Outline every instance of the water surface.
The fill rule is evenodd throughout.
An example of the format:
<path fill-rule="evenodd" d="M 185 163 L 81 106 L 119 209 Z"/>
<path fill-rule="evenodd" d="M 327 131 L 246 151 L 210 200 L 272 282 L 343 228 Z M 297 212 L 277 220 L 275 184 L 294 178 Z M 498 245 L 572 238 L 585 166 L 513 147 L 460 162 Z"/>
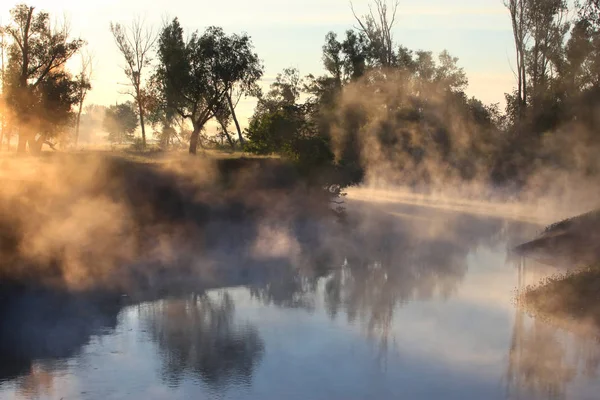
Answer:
<path fill-rule="evenodd" d="M 0 398 L 5 399 L 304 399 L 547 399 L 597 399 L 599 390 L 600 345 L 594 340 L 574 334 L 526 315 L 513 302 L 515 291 L 555 271 L 552 267 L 511 256 L 510 248 L 537 233 L 541 227 L 524 218 L 453 207 L 434 207 L 402 201 L 373 202 L 356 200 L 350 205 L 351 225 L 341 231 L 319 221 L 306 221 L 300 226 L 266 225 L 251 246 L 254 251 L 236 255 L 234 248 L 211 259 L 211 270 L 246 271 L 237 275 L 229 273 L 210 287 L 187 288 L 183 293 L 157 295 L 144 302 L 122 301 L 109 306 L 51 304 L 40 298 L 13 305 L 25 317 L 17 347 L 27 349 L 8 356 L 5 343 L 0 370 Z M 319 233 L 319 246 L 310 241 Z M 269 265 L 268 270 L 260 270 L 258 265 Z"/>

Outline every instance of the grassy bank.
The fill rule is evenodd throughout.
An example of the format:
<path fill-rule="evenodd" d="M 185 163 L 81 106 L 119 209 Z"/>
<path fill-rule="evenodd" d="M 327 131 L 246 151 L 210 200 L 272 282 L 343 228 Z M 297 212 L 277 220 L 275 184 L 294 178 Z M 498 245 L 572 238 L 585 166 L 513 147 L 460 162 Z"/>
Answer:
<path fill-rule="evenodd" d="M 519 300 L 529 313 L 571 330 L 600 336 L 600 211 L 596 210 L 548 226 L 540 236 L 534 240 L 516 247 L 517 252 L 524 256 L 542 259 L 548 263 L 557 262 L 570 265 L 573 269 L 567 273 L 548 277 L 537 285 L 528 287 L 519 296 Z"/>
<path fill-rule="evenodd" d="M 588 336 L 600 337 L 600 268 L 595 266 L 582 269 L 562 275 L 549 277 L 536 286 L 529 287 L 519 297 L 520 302 L 529 314 L 547 321 L 554 325 L 564 328 L 572 332 Z"/>

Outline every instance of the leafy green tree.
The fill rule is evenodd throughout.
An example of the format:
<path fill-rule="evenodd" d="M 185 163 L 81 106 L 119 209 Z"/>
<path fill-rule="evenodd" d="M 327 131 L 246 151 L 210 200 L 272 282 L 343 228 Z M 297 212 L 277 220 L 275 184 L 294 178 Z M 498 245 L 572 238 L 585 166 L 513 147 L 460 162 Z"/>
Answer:
<path fill-rule="evenodd" d="M 328 139 L 320 134 L 310 119 L 311 115 L 308 104 L 301 105 L 282 105 L 279 109 L 257 114 L 251 119 L 248 129 L 248 141 L 245 147 L 247 151 L 260 155 L 279 154 L 307 168 L 313 168 L 327 165 L 333 161 L 333 154 L 329 146 Z"/>
<path fill-rule="evenodd" d="M 193 129 L 190 139 L 189 152 L 195 154 L 199 141 L 200 134 L 206 123 L 224 108 L 229 107 L 230 111 L 234 109 L 231 97 L 235 86 L 244 92 L 255 83 L 258 75 L 262 73 L 262 69 L 258 68 L 258 59 L 252 51 L 252 45 L 249 37 L 235 35 L 227 36 L 221 28 L 209 27 L 201 36 L 195 31 L 186 42 L 183 38 L 183 30 L 176 18 L 164 27 L 159 38 L 159 65 L 156 72 L 156 81 L 160 89 L 161 102 L 165 104 L 164 109 L 173 110 L 181 116 L 191 120 Z"/>
<path fill-rule="evenodd" d="M 326 70 L 332 77 L 336 85 L 342 86 L 343 76 L 343 71 L 344 67 L 342 54 L 343 44 L 338 41 L 336 33 L 330 32 L 326 36 L 325 43 L 322 48 L 323 53 L 322 58 L 323 64 Z"/>
<path fill-rule="evenodd" d="M 298 69 L 294 68 L 286 68 L 276 76 L 275 80 L 270 86 L 269 90 L 266 94 L 259 97 L 256 109 L 256 114 L 270 112 L 274 112 L 285 106 L 290 106 L 294 105 L 299 101 L 301 93 L 303 89 L 304 82 Z"/>
<path fill-rule="evenodd" d="M 34 13 L 35 9 L 22 3 L 11 10 L 11 22 L 3 28 L 12 41 L 8 49 L 8 66 L 5 77 L 7 104 L 18 118 L 16 122 L 19 134 L 18 152 L 24 152 L 28 143 L 31 152 L 38 152 L 51 136 L 57 134 L 57 128 L 65 125 L 72 116 L 70 112 L 71 106 L 77 103 L 78 84 L 65 69 L 65 63 L 83 46 L 83 41 L 78 39 L 69 40 L 67 27 L 51 28 L 49 13 L 43 12 Z"/>
<path fill-rule="evenodd" d="M 132 142 L 134 138 L 134 133 L 138 125 L 138 118 L 135 111 L 135 105 L 131 102 L 127 102 L 108 107 L 105 112 L 103 123 L 103 127 L 108 133 L 108 140 L 112 143 L 122 144 L 128 142 Z"/>
<path fill-rule="evenodd" d="M 324 68 L 334 81 L 338 87 L 352 80 L 356 80 L 363 76 L 370 65 L 373 64 L 372 53 L 368 39 L 363 32 L 356 32 L 352 30 L 348 30 L 343 41 L 338 41 L 337 36 L 334 32 L 330 32 L 326 35 L 325 42 L 322 48 L 323 53 L 322 58 Z"/>
<path fill-rule="evenodd" d="M 76 115 L 73 111 L 73 107 L 79 103 L 80 95 L 82 91 L 80 82 L 67 73 L 57 71 L 49 74 L 40 84 L 38 93 L 37 116 L 42 123 L 38 126 L 39 139 L 29 142 L 30 149 L 35 153 L 39 152 L 44 143 L 48 144 L 52 147 L 54 139 L 62 140 L 66 142 L 70 140 L 70 131 L 75 121 Z"/>
<path fill-rule="evenodd" d="M 265 96 L 260 98 L 255 113 L 250 121 L 247 135 L 249 139 L 244 148 L 248 151 L 257 154 L 279 154 L 295 162 L 300 166 L 308 170 L 330 164 L 333 160 L 333 154 L 330 147 L 328 138 L 319 128 L 317 117 L 317 105 L 311 101 L 300 103 L 300 97 L 304 88 L 302 79 L 298 70 L 294 68 L 287 68 L 278 75 Z"/>

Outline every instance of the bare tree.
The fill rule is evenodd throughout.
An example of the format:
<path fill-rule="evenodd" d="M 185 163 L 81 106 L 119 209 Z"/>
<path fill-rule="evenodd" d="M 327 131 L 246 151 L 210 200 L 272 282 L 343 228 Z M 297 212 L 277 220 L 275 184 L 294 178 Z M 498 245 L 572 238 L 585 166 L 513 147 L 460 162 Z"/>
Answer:
<path fill-rule="evenodd" d="M 394 65 L 396 60 L 395 59 L 393 35 L 392 30 L 396 23 L 396 17 L 399 4 L 399 0 L 393 0 L 389 5 L 387 0 L 374 0 L 375 10 L 374 12 L 372 5 L 369 5 L 369 13 L 360 18 L 357 14 L 351 1 L 351 9 L 354 16 L 359 25 L 357 29 L 366 35 L 369 41 L 372 49 L 377 60 L 382 66 L 387 67 Z"/>
<path fill-rule="evenodd" d="M 134 99 L 137 104 L 142 134 L 143 147 L 145 147 L 146 141 L 144 117 L 145 113 L 144 104 L 143 81 L 143 72 L 151 63 L 151 51 L 157 38 L 157 36 L 151 28 L 146 27 L 143 20 L 138 17 L 131 24 L 128 28 L 121 24 L 111 22 L 110 28 L 117 46 L 125 60 L 125 65 L 123 69 L 133 88 L 133 91 L 129 93 Z"/>
<path fill-rule="evenodd" d="M 74 143 L 75 147 L 77 146 L 79 137 L 81 116 L 85 99 L 90 88 L 91 80 L 93 72 L 93 56 L 90 52 L 81 53 L 81 70 L 78 76 L 78 109 L 76 119 L 76 125 Z"/>

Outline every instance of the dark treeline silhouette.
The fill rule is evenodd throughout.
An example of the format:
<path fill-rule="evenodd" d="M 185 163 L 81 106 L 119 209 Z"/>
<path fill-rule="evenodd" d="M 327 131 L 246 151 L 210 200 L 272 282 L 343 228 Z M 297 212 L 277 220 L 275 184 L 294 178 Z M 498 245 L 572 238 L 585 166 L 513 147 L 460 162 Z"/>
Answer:
<path fill-rule="evenodd" d="M 598 126 L 596 114 L 600 96 L 600 29 L 598 1 L 586 0 L 573 5 L 563 0 L 506 0 L 507 20 L 514 32 L 516 86 L 506 96 L 506 108 L 502 111 L 497 104 L 488 105 L 466 95 L 468 78 L 455 57 L 444 51 L 438 55 L 425 50 L 413 51 L 397 43 L 392 35 L 397 21 L 398 2 L 375 0 L 369 14 L 361 16 L 352 9 L 357 27 L 342 34 L 328 33 L 321 52 L 326 75 L 303 77 L 297 69 L 286 68 L 264 94 L 258 85 L 264 68 L 248 34 L 228 34 L 218 27 L 209 27 L 203 32 L 184 32 L 176 17 L 156 32 L 138 18 L 129 26 L 112 22 L 110 28 L 124 61 L 124 72 L 130 84 L 131 106 L 143 134 L 138 149 L 146 148 L 145 124 L 151 124 L 163 147 L 187 145 L 189 152 L 194 154 L 198 146 L 219 143 L 259 154 L 279 154 L 310 168 L 336 163 L 352 173 L 355 180 L 384 175 L 387 181 L 409 184 L 432 184 L 453 179 L 522 184 L 540 170 L 576 172 L 583 177 L 597 174 Z M 79 76 L 69 72 L 64 64 L 84 47 L 83 40 L 70 38 L 67 28 L 49 24 L 50 15 L 23 4 L 11 9 L 11 20 L 2 30 L 7 67 L 3 69 L 2 143 L 9 144 L 12 136 L 18 137 L 17 151 L 39 152 L 44 143 L 51 145 L 77 142 L 83 101 L 90 86 L 90 60 L 85 58 Z M 257 97 L 258 104 L 245 130 L 236 113 L 236 105 L 245 96 Z M 111 140 L 132 142 L 130 134 L 115 134 L 111 128 Z M 215 136 L 206 131 L 210 120 L 219 127 Z M 129 115 L 121 123 L 133 128 Z"/>

